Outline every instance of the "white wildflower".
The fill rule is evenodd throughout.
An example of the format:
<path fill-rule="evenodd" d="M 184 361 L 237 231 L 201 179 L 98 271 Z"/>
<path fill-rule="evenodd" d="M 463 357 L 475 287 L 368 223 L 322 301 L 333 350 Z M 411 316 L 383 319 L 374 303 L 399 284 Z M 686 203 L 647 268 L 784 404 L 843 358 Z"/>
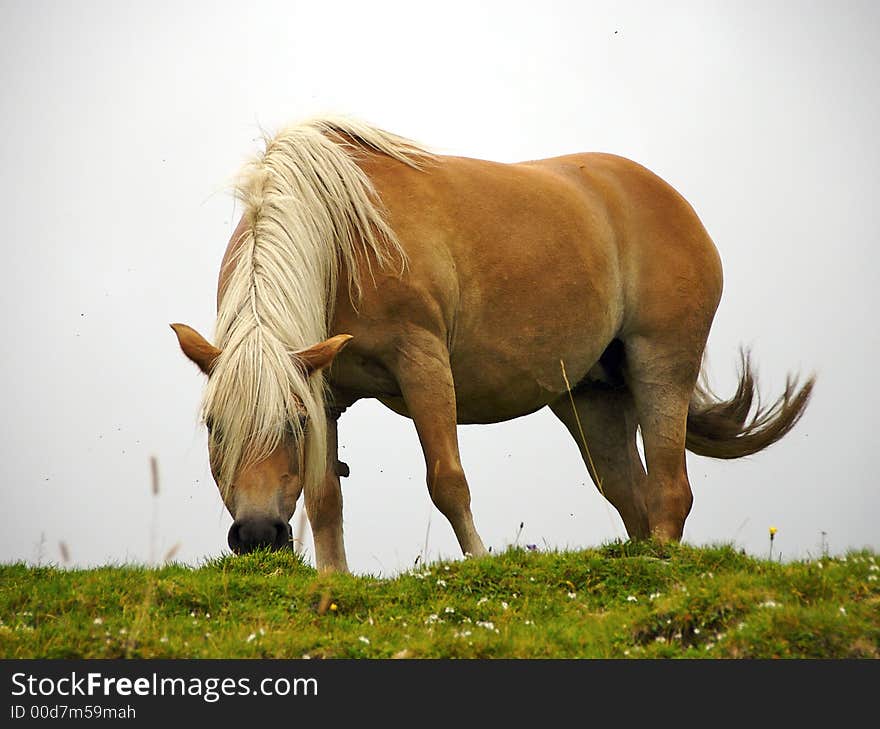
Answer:
<path fill-rule="evenodd" d="M 438 579 L 436 582 L 437 585 L 441 587 L 446 587 L 447 585 L 446 581 L 443 579 Z"/>
<path fill-rule="evenodd" d="M 569 599 L 575 599 L 577 596 L 578 595 L 574 592 L 568 592 L 567 595 Z"/>
<path fill-rule="evenodd" d="M 93 624 L 98 625 L 99 625 L 103 624 L 103 620 L 101 617 L 97 617 L 93 620 Z"/>
<path fill-rule="evenodd" d="M 246 642 L 249 643 L 255 640 L 256 638 L 256 633 L 252 633 L 247 637 Z"/>
<path fill-rule="evenodd" d="M 478 600 L 477 604 L 478 606 L 488 602 L 488 598 L 486 597 L 482 597 Z"/>
<path fill-rule="evenodd" d="M 628 595 L 626 599 L 628 603 L 629 602 L 637 602 L 638 600 L 636 596 L 632 595 Z"/>
<path fill-rule="evenodd" d="M 358 639 L 361 642 L 368 645 L 370 644 L 370 640 L 367 637 L 363 636 L 359 636 Z"/>
<path fill-rule="evenodd" d="M 501 603 L 501 607 L 505 610 L 509 609 L 507 608 L 509 607 L 507 602 L 503 601 Z"/>
<path fill-rule="evenodd" d="M 453 614 L 455 613 L 455 609 L 453 607 L 447 606 L 444 611 L 447 614 Z"/>

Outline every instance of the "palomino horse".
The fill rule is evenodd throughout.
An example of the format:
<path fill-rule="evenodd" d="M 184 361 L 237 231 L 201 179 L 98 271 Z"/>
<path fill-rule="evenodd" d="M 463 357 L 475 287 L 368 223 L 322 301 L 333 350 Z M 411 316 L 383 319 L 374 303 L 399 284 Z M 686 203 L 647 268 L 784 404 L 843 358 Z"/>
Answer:
<path fill-rule="evenodd" d="M 265 151 L 244 169 L 237 191 L 244 213 L 230 240 L 219 274 L 215 345 L 184 324 L 172 324 L 184 353 L 208 376 L 203 405 L 212 471 L 233 521 L 227 541 L 235 553 L 290 543 L 289 521 L 303 490 L 319 569 L 346 570 L 336 425 L 339 414 L 359 398 L 375 398 L 414 421 L 424 453 L 429 497 L 450 522 L 464 554 L 486 554 L 472 517 L 468 484 L 460 461 L 456 423 L 497 423 L 549 406 L 575 438 L 594 482 L 618 511 L 631 538 L 680 539 L 692 502 L 684 451 L 731 459 L 758 452 L 784 436 L 804 413 L 814 380 L 799 388 L 791 377 L 781 397 L 769 406 L 752 408 L 757 387 L 746 355 L 737 392 L 724 402 L 698 382 L 705 344 L 722 290 L 722 267 L 715 247 L 691 206 L 665 182 L 633 161 L 605 154 L 579 154 L 515 164 L 434 155 L 403 138 L 350 119 L 323 118 L 293 126 L 266 141 Z M 641 430 L 646 469 L 636 448 L 637 426 Z"/>

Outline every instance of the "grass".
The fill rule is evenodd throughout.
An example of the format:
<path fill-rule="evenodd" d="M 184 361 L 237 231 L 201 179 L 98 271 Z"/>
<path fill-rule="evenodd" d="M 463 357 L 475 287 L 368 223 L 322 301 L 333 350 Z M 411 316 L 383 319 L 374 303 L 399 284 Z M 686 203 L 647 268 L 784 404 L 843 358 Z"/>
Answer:
<path fill-rule="evenodd" d="M 749 557 L 730 546 L 708 547 L 612 542 L 594 550 L 539 552 L 516 548 L 488 558 L 436 563 L 387 579 L 365 576 L 319 574 L 293 553 L 266 553 L 213 559 L 197 569 L 173 564 L 159 569 L 131 566 L 78 570 L 9 564 L 0 567 L 0 658 L 551 658 L 880 658 L 880 560 L 870 550 L 786 564 Z"/>

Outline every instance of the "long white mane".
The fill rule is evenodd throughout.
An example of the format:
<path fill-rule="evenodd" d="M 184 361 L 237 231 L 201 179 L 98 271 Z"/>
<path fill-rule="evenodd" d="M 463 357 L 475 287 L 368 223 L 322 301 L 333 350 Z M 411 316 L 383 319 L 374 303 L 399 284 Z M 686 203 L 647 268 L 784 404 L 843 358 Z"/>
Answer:
<path fill-rule="evenodd" d="M 357 164 L 357 157 L 367 151 L 384 154 L 417 168 L 432 155 L 410 141 L 352 119 L 324 117 L 291 126 L 265 141 L 265 150 L 243 168 L 235 192 L 243 207 L 244 230 L 227 265 L 228 279 L 219 301 L 214 343 L 222 352 L 215 364 L 204 395 L 203 417 L 214 424 L 210 434 L 212 457 L 221 490 L 230 488 L 239 470 L 270 455 L 288 435 L 302 445 L 305 467 L 301 474 L 306 489 L 320 489 L 326 468 L 325 380 L 320 372 L 307 378 L 294 353 L 327 338 L 341 270 L 347 272 L 349 294 L 356 303 L 363 287 L 362 272 L 394 266 L 402 273 L 407 259 L 396 236 L 387 223 L 372 182 Z"/>

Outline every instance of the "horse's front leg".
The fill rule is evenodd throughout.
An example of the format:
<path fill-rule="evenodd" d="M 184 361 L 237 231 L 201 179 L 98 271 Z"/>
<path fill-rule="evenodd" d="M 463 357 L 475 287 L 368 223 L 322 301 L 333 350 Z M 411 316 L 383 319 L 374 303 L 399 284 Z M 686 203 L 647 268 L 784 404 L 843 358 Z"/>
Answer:
<path fill-rule="evenodd" d="M 319 494 L 313 494 L 310 490 L 306 490 L 306 508 L 314 539 L 316 567 L 321 570 L 349 572 L 343 540 L 342 511 L 342 496 L 340 484 L 341 467 L 337 453 L 337 417 L 330 414 L 327 423 L 327 465 L 323 487 Z"/>
<path fill-rule="evenodd" d="M 415 424 L 425 458 L 427 487 L 433 503 L 448 518 L 464 555 L 482 556 L 488 553 L 474 526 L 470 505 L 470 492 L 460 460 L 457 431 L 456 398 L 446 343 L 425 334 L 417 339 L 410 340 L 399 348 L 394 373 L 409 414 Z"/>

